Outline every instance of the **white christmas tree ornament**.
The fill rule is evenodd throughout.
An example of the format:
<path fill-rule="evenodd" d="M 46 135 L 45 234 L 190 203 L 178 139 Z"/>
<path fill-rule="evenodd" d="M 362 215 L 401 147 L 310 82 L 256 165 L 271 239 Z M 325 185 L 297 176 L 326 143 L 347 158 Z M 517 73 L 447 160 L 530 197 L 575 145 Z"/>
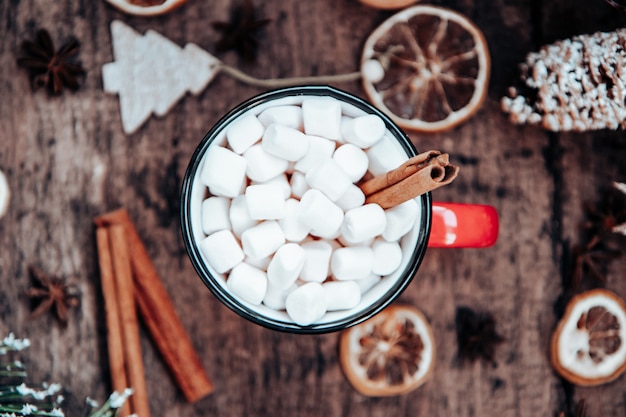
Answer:
<path fill-rule="evenodd" d="M 104 91 L 119 94 L 122 124 L 125 133 L 130 134 L 136 131 L 153 113 L 163 117 L 188 91 L 196 95 L 203 91 L 219 70 L 221 62 L 216 58 L 193 43 L 187 44 L 183 49 L 155 31 L 149 30 L 142 36 L 130 27 L 116 19 L 111 25 L 114 61 L 103 66 L 102 70 Z"/>
<path fill-rule="evenodd" d="M 314 84 L 351 81 L 362 77 L 360 72 L 325 76 L 301 77 L 278 79 L 257 79 L 227 65 L 195 44 L 189 43 L 183 48 L 153 30 L 147 30 L 143 36 L 119 20 L 114 20 L 111 24 L 111 28 L 114 62 L 104 64 L 102 70 L 104 92 L 119 95 L 121 117 L 123 129 L 126 134 L 133 134 L 153 114 L 163 116 L 188 92 L 196 95 L 202 92 L 219 72 L 223 72 L 244 83 L 263 88 L 276 88 L 302 84 Z"/>

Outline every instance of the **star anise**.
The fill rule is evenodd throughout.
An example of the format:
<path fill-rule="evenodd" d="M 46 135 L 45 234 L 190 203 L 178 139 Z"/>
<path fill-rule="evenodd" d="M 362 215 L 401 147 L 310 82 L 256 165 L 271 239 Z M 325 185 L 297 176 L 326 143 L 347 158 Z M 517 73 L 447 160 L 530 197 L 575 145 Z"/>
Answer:
<path fill-rule="evenodd" d="M 585 417 L 586 413 L 586 406 L 585 401 L 586 400 L 582 399 L 578 402 L 576 413 L 576 417 Z"/>
<path fill-rule="evenodd" d="M 471 362 L 481 358 L 491 363 L 495 363 L 495 352 L 496 346 L 502 343 L 505 339 L 495 331 L 496 321 L 493 315 L 488 312 L 477 312 L 467 307 L 457 307 L 455 320 L 458 348 L 457 356 L 461 362 L 468 360 Z"/>
<path fill-rule="evenodd" d="M 625 234 L 623 229 L 626 228 L 626 189 L 622 183 L 614 183 L 614 186 L 603 193 L 603 197 L 595 204 L 588 202 L 584 203 L 584 207 L 586 218 L 582 225 L 583 232 L 588 235 L 588 238 L 595 236 L 604 240 L 614 233 L 620 233 Z"/>
<path fill-rule="evenodd" d="M 570 288 L 575 290 L 579 288 L 583 279 L 587 276 L 601 283 L 607 283 L 607 271 L 611 262 L 621 256 L 621 251 L 613 247 L 615 242 L 614 237 L 616 233 L 622 233 L 622 229 L 626 226 L 626 197 L 623 193 L 619 183 L 615 183 L 613 187 L 603 193 L 603 197 L 596 203 L 584 202 L 585 219 L 581 224 L 581 243 L 573 246 L 571 252 Z"/>
<path fill-rule="evenodd" d="M 622 0 L 606 0 L 607 3 L 612 6 L 618 9 L 623 11 L 626 10 L 626 1 Z"/>
<path fill-rule="evenodd" d="M 593 236 L 590 241 L 583 245 L 577 245 L 572 248 L 572 257 L 573 261 L 571 277 L 571 285 L 572 289 L 577 289 L 580 287 L 583 277 L 588 276 L 602 283 L 606 283 L 607 279 L 607 272 L 610 262 L 620 257 L 621 253 L 619 250 L 610 248 L 606 244 L 602 242 L 598 236 Z"/>
<path fill-rule="evenodd" d="M 68 309 L 75 307 L 79 304 L 79 296 L 78 291 L 75 285 L 67 283 L 63 279 L 45 274 L 42 270 L 34 266 L 29 266 L 29 273 L 31 277 L 35 282 L 36 286 L 30 288 L 25 291 L 25 296 L 32 299 L 40 301 L 30 315 L 31 319 L 38 317 L 54 308 L 57 317 L 64 326 L 68 321 Z"/>
<path fill-rule="evenodd" d="M 581 399 L 577 404 L 576 409 L 574 416 L 577 417 L 585 417 L 586 415 L 586 406 L 585 399 Z M 566 413 L 565 412 L 561 412 L 557 415 L 560 417 L 566 417 Z"/>
<path fill-rule="evenodd" d="M 18 65 L 28 71 L 33 88 L 46 87 L 49 94 L 58 95 L 63 92 L 64 86 L 75 92 L 79 87 L 78 77 L 86 73 L 80 64 L 73 61 L 79 50 L 80 44 L 78 40 L 72 39 L 63 45 L 56 51 L 52 40 L 47 30 L 41 29 L 37 31 L 35 41 L 23 41 L 22 48 L 24 55 L 17 59 Z"/>
<path fill-rule="evenodd" d="M 257 19 L 254 6 L 251 0 L 242 0 L 244 1 L 232 9 L 229 22 L 216 21 L 211 25 L 223 35 L 216 45 L 217 52 L 225 52 L 231 50 L 235 50 L 237 54 L 249 62 L 253 62 L 256 58 L 256 53 L 258 46 L 258 42 L 256 36 L 260 30 L 272 21 L 269 19 Z"/>

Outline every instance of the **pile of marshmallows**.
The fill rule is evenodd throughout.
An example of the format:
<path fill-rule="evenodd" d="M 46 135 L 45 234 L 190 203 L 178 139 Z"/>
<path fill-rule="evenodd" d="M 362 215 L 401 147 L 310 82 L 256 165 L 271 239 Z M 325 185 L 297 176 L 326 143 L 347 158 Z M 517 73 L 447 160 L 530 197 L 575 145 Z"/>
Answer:
<path fill-rule="evenodd" d="M 419 211 L 415 199 L 384 211 L 378 204 L 364 204 L 365 197 L 356 183 L 366 175 L 378 175 L 397 167 L 408 158 L 387 135 L 384 122 L 379 116 L 368 114 L 352 117 L 343 113 L 340 101 L 334 98 L 310 96 L 303 99 L 301 105 L 278 105 L 264 109 L 257 115 L 250 111 L 237 118 L 226 130 L 223 145 L 213 144 L 207 149 L 199 180 L 208 188 L 208 197 L 202 201 L 202 228 L 205 235 L 198 246 L 215 272 L 227 275 L 227 288 L 238 297 L 253 305 L 263 304 L 272 309 L 285 311 L 296 324 L 306 326 L 320 320 L 326 312 L 352 309 L 360 303 L 362 295 L 380 280 L 400 267 L 403 256 L 399 240 L 414 227 Z"/>

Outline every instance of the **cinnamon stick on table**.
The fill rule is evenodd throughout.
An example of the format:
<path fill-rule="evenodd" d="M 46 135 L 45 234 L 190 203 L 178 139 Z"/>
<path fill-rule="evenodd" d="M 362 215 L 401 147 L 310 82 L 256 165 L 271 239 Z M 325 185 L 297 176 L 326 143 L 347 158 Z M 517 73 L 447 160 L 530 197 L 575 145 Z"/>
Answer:
<path fill-rule="evenodd" d="M 107 342 L 109 358 L 109 365 L 113 390 L 120 393 L 129 387 L 126 375 L 122 333 L 122 325 L 120 319 L 119 308 L 117 300 L 117 292 L 111 254 L 110 245 L 109 230 L 105 228 L 98 228 L 96 232 L 99 265 L 102 290 L 104 298 L 107 329 Z M 126 417 L 131 414 L 130 407 L 130 402 L 126 401 L 119 412 L 122 417 Z"/>
<path fill-rule="evenodd" d="M 449 154 L 443 154 L 439 151 L 432 150 L 417 155 L 411 158 L 394 170 L 371 179 L 359 185 L 366 198 L 365 203 L 377 203 L 384 209 L 390 208 L 430 191 L 452 182 L 458 175 L 459 167 L 449 163 Z"/>
<path fill-rule="evenodd" d="M 135 304 L 134 299 L 135 294 L 128 248 L 124 226 L 116 225 L 109 228 L 110 243 L 120 316 L 122 327 L 122 338 L 124 342 L 124 350 L 127 380 L 133 390 L 133 394 L 129 399 L 132 413 L 142 417 L 149 417 L 149 410 L 145 376 Z"/>
<path fill-rule="evenodd" d="M 194 402 L 207 395 L 213 391 L 213 384 L 205 372 L 201 362 L 176 312 L 172 302 L 126 210 L 120 209 L 103 215 L 95 219 L 97 227 L 111 227 L 115 225 L 123 226 L 128 242 L 128 249 L 134 278 L 135 290 L 135 298 L 142 316 L 155 342 L 181 390 L 189 402 Z"/>

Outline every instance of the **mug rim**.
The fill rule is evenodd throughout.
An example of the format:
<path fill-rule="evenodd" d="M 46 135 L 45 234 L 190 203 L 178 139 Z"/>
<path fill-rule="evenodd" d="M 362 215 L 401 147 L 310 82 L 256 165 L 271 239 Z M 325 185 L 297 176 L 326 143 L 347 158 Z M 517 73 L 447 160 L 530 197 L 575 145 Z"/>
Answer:
<path fill-rule="evenodd" d="M 196 272 L 205 285 L 220 302 L 245 319 L 269 329 L 290 333 L 303 334 L 315 334 L 328 333 L 345 329 L 367 320 L 395 301 L 412 281 L 424 257 L 432 224 L 432 198 L 430 192 L 423 194 L 419 197 L 421 204 L 420 226 L 415 247 L 405 268 L 391 288 L 381 297 L 373 303 L 352 315 L 328 322 L 304 326 L 265 316 L 241 303 L 237 298 L 223 287 L 212 274 L 204 261 L 198 245 L 193 237 L 191 221 L 191 193 L 195 177 L 199 174 L 199 166 L 209 147 L 223 130 L 234 120 L 250 109 L 273 100 L 294 96 L 329 96 L 352 105 L 365 112 L 379 116 L 384 122 L 386 128 L 398 142 L 409 157 L 417 155 L 417 150 L 404 131 L 397 126 L 388 116 L 371 104 L 348 92 L 326 85 L 312 85 L 310 86 L 295 86 L 270 90 L 247 99 L 222 116 L 204 136 L 193 153 L 185 173 L 181 187 L 180 224 L 186 251 Z"/>

